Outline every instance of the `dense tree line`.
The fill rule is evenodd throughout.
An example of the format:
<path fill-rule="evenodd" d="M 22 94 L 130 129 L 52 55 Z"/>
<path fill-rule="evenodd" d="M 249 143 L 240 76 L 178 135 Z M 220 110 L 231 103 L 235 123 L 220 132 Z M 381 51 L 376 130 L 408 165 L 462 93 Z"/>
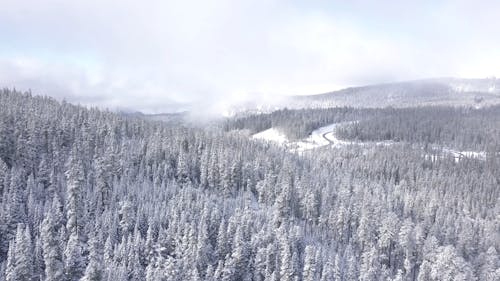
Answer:
<path fill-rule="evenodd" d="M 252 133 L 256 133 L 271 128 L 276 128 L 285 134 L 289 139 L 294 140 L 301 139 L 307 137 L 313 130 L 326 125 L 340 122 L 358 120 L 364 114 L 366 118 L 368 113 L 374 110 L 367 109 L 362 110 L 346 107 L 340 107 L 338 108 L 316 109 L 301 109 L 293 110 L 285 109 L 279 110 L 266 114 L 259 114 L 229 119 L 225 121 L 224 128 L 226 131 L 247 129 Z"/>
<path fill-rule="evenodd" d="M 394 109 L 390 108 L 377 110 L 375 114 L 371 113 L 369 118 L 363 118 L 358 122 L 337 129 L 337 135 L 346 139 L 365 141 L 380 141 L 387 140 L 402 141 L 412 143 L 435 144 L 448 146 L 463 150 L 490 151 L 500 151 L 500 106 L 493 106 L 479 109 L 467 108 L 439 107 L 427 107 Z"/>
<path fill-rule="evenodd" d="M 273 146 L 250 141 L 239 134 L 213 130 L 192 129 L 58 102 L 50 98 L 3 90 L 0 97 L 0 280 L 303 280 L 498 280 L 500 276 L 499 262 L 500 160 L 492 156 L 485 161 L 470 159 L 457 162 L 447 158 L 430 161 L 409 146 L 375 147 L 367 151 L 354 147 L 326 150 L 309 155 L 298 156 Z"/>

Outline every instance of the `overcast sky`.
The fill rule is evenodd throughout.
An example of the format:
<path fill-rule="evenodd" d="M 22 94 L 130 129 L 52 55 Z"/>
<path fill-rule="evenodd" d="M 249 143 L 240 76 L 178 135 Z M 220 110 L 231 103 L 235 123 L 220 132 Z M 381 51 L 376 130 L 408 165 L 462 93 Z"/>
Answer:
<path fill-rule="evenodd" d="M 165 112 L 177 103 L 205 102 L 227 102 L 249 98 L 264 99 L 280 95 L 315 94 L 350 86 L 433 77 L 453 76 L 474 77 L 500 76 L 500 1 L 485 1 L 356 1 L 206 0 L 195 1 L 143 0 L 84 0 L 0 0 L 0 86 L 17 88 L 85 104 L 150 112 Z"/>

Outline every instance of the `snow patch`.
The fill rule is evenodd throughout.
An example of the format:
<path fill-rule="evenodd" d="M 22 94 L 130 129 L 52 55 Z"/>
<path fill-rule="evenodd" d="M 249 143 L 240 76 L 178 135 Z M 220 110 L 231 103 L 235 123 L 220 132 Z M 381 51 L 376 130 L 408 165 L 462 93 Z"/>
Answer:
<path fill-rule="evenodd" d="M 309 137 L 301 141 L 296 142 L 291 149 L 295 152 L 302 152 L 306 150 L 309 150 L 324 146 L 331 145 L 335 147 L 350 145 L 355 144 L 354 142 L 341 140 L 335 136 L 335 131 L 336 127 L 341 126 L 348 125 L 354 122 L 342 122 L 340 123 L 334 123 L 317 129 L 313 131 Z"/>
<path fill-rule="evenodd" d="M 460 151 L 445 147 L 433 146 L 433 150 L 434 149 L 441 152 L 442 153 L 432 154 L 426 154 L 425 153 L 424 158 L 428 160 L 435 161 L 438 159 L 444 159 L 446 155 L 447 156 L 450 156 L 454 158 L 455 162 L 459 162 L 461 160 L 465 158 L 482 160 L 482 161 L 486 160 L 486 152 L 484 151 Z"/>
<path fill-rule="evenodd" d="M 276 129 L 275 128 L 271 128 L 266 130 L 253 135 L 252 134 L 252 139 L 254 139 L 277 143 L 281 145 L 285 144 L 288 140 L 285 135 Z"/>
<path fill-rule="evenodd" d="M 486 158 L 486 152 L 480 151 L 459 151 L 447 148 L 443 148 L 443 152 L 447 153 L 454 157 L 457 162 L 463 158 L 473 158 L 481 160 L 485 160 Z"/>

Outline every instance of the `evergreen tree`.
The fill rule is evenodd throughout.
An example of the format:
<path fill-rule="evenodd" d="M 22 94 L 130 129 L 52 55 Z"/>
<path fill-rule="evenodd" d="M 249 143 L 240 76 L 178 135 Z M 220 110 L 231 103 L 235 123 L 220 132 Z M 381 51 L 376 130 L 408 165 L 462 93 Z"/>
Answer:
<path fill-rule="evenodd" d="M 104 279 L 103 264 L 103 246 L 102 239 L 101 235 L 98 233 L 91 236 L 89 242 L 89 261 L 86 267 L 84 275 L 81 279 L 83 281 L 95 281 Z"/>
<path fill-rule="evenodd" d="M 313 281 L 318 279 L 317 276 L 317 267 L 315 257 L 315 250 L 313 246 L 309 245 L 305 247 L 305 254 L 304 261 L 303 272 L 302 276 L 304 281 Z"/>
<path fill-rule="evenodd" d="M 33 280 L 34 275 L 33 268 L 33 250 L 30 231 L 28 227 L 25 227 L 21 224 L 19 224 L 16 233 L 15 242 L 11 243 L 11 247 L 9 249 L 7 265 L 6 280 L 10 281 L 21 280 Z"/>
<path fill-rule="evenodd" d="M 44 263 L 45 265 L 45 280 L 50 281 L 54 281 L 63 279 L 64 273 L 64 266 L 61 248 L 61 240 L 59 234 L 59 229 L 62 227 L 59 212 L 59 203 L 57 197 L 54 197 L 53 203 L 41 225 L 40 235 L 42 242 Z"/>

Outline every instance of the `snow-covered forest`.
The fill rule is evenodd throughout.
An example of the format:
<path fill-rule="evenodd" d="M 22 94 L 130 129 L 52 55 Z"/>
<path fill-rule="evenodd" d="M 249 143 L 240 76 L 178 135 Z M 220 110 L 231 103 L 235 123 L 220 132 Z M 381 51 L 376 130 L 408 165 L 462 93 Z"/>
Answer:
<path fill-rule="evenodd" d="M 497 105 L 478 109 L 467 107 L 424 106 L 409 108 L 377 108 L 367 109 L 347 107 L 338 107 L 322 109 L 277 110 L 271 113 L 237 117 L 226 121 L 223 127 L 226 131 L 247 129 L 253 134 L 271 128 L 277 128 L 291 140 L 305 138 L 315 129 L 333 123 L 350 122 L 350 126 L 341 126 L 336 129 L 336 134 L 343 139 L 361 141 L 380 141 L 387 140 L 427 145 L 432 144 L 445 145 L 453 148 L 495 152 L 500 150 L 500 106 Z"/>
<path fill-rule="evenodd" d="M 493 150 L 498 148 L 498 108 L 480 109 L 466 113 L 465 109 L 359 110 L 344 108 L 318 111 L 320 115 L 305 111 L 281 111 L 282 121 L 273 122 L 267 114 L 208 128 L 198 128 L 156 121 L 58 102 L 54 99 L 3 89 L 0 93 L 0 280 L 225 280 L 229 281 L 266 280 L 461 280 L 500 281 L 500 156 L 488 151 L 485 159 L 466 158 L 456 162 L 452 157 L 429 158 L 410 144 L 422 141 Z M 342 121 L 363 120 L 341 132 L 345 138 L 385 139 L 398 137 L 406 141 L 389 146 L 325 148 L 306 155 L 299 155 L 272 144 L 253 141 L 236 129 L 263 130 L 281 122 L 283 128 L 301 128 L 291 134 L 298 138 L 325 124 Z M 438 128 L 428 135 L 424 128 Z M 461 138 L 468 131 L 474 138 Z"/>
<path fill-rule="evenodd" d="M 467 108 L 437 107 L 427 107 L 392 109 L 379 109 L 368 118 L 337 129 L 337 134 L 343 138 L 362 141 L 377 141 L 386 140 L 403 141 L 413 143 L 444 145 L 459 149 L 482 151 L 488 151 L 492 153 L 500 151 L 500 105 L 477 109 Z"/>

